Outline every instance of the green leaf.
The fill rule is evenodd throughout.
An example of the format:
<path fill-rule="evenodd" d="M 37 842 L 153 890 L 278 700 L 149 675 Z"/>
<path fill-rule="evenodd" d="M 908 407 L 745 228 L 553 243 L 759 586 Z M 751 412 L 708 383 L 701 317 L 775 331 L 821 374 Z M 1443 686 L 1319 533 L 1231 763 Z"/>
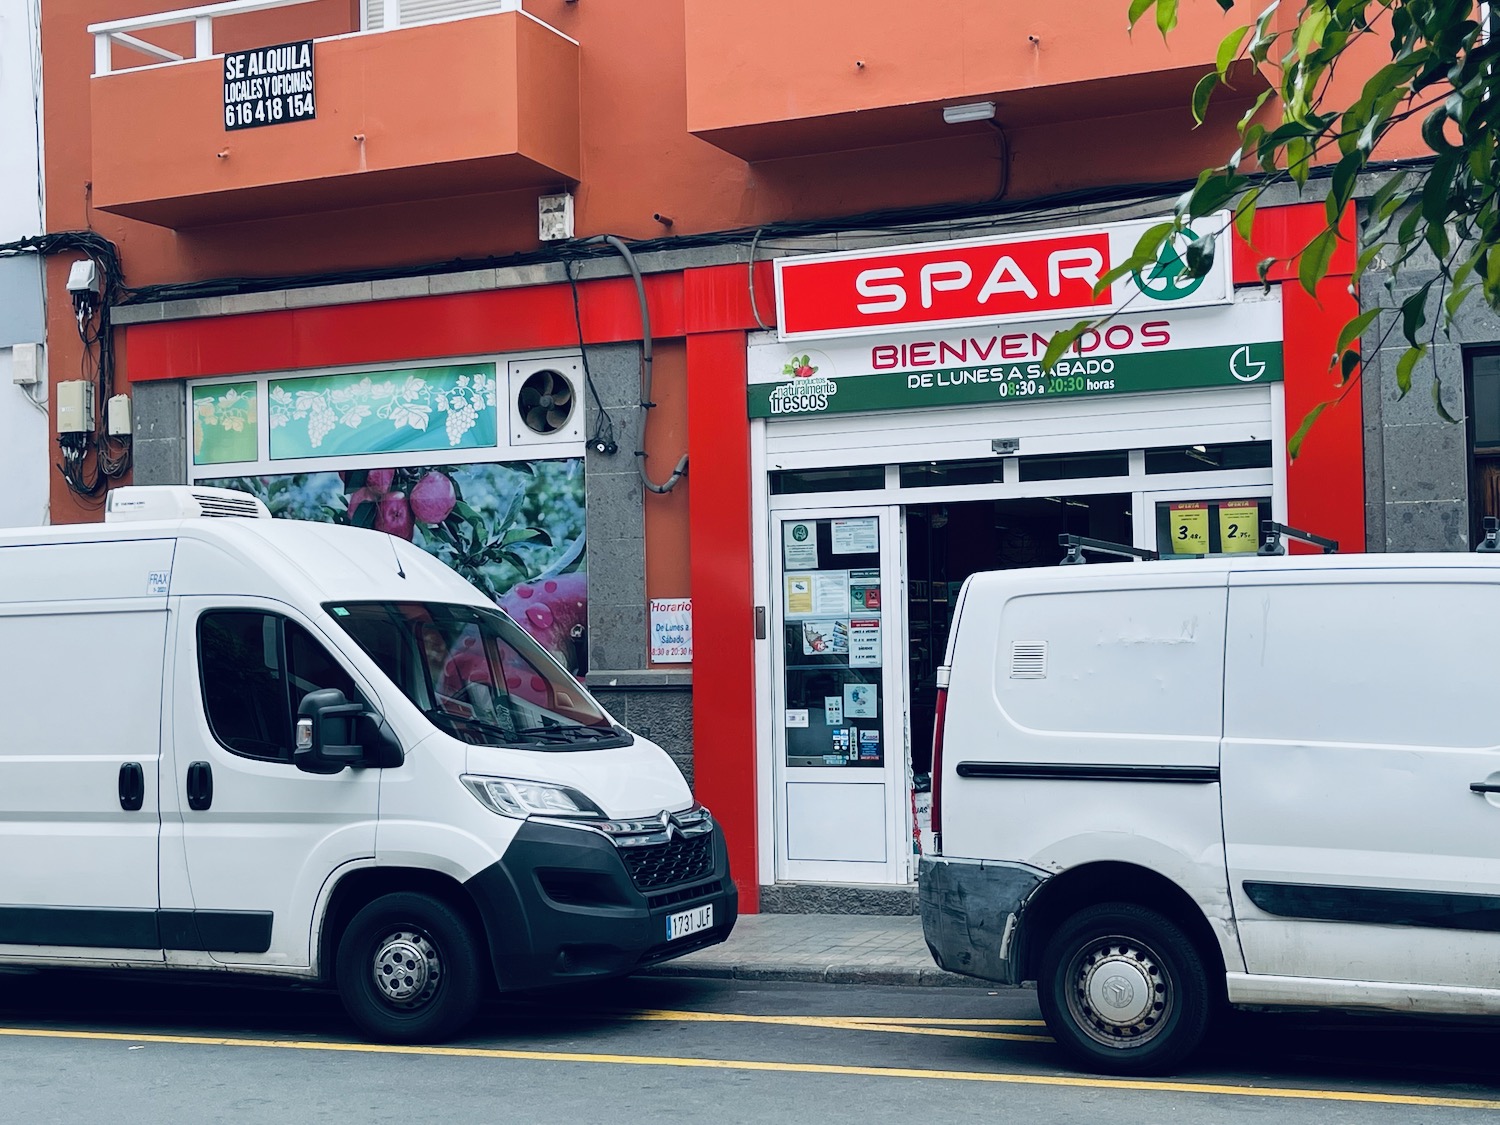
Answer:
<path fill-rule="evenodd" d="M 1435 279 L 1429 281 L 1402 301 L 1400 308 L 1402 314 L 1403 334 L 1408 343 L 1414 346 L 1418 345 L 1417 334 L 1427 322 L 1426 302 Z"/>
<path fill-rule="evenodd" d="M 1455 150 L 1450 150 L 1438 156 L 1431 168 L 1422 190 L 1421 209 L 1423 216 L 1429 224 L 1442 224 L 1446 219 L 1449 209 L 1449 201 L 1454 179 L 1460 162 Z"/>
<path fill-rule="evenodd" d="M 1317 404 L 1305 415 L 1296 431 L 1288 441 L 1288 451 L 1289 459 L 1293 461 L 1299 456 L 1304 440 L 1321 414 L 1334 400 L 1329 400 Z"/>
<path fill-rule="evenodd" d="M 1177 25 L 1178 0 L 1156 0 L 1156 24 L 1164 39 Z"/>
<path fill-rule="evenodd" d="M 1135 25 L 1141 18 L 1154 4 L 1156 0 L 1131 0 L 1128 10 L 1128 28 L 1133 31 Z"/>
<path fill-rule="evenodd" d="M 1358 367 L 1361 357 L 1359 351 L 1345 351 L 1341 357 L 1340 385 L 1347 383 L 1354 371 Z"/>
<path fill-rule="evenodd" d="M 1423 356 L 1427 349 L 1425 344 L 1408 348 L 1402 355 L 1398 362 L 1396 372 L 1396 380 L 1400 396 L 1404 397 L 1411 389 L 1413 369 Z"/>
<path fill-rule="evenodd" d="M 1053 335 L 1040 361 L 1043 372 L 1050 372 L 1060 358 L 1085 332 L 1093 328 L 1103 321 L 1091 321 L 1085 320 L 1077 323 Z"/>
<path fill-rule="evenodd" d="M 1195 239 L 1187 245 L 1185 254 L 1186 276 L 1196 278 L 1205 276 L 1212 267 L 1214 261 L 1216 248 L 1214 234 L 1208 234 Z"/>
<path fill-rule="evenodd" d="M 1310 170 L 1310 163 L 1313 152 L 1312 144 L 1304 134 L 1300 133 L 1286 140 L 1285 146 L 1287 170 L 1292 179 L 1301 187 L 1305 186 Z"/>
<path fill-rule="evenodd" d="M 1236 231 L 1247 245 L 1252 245 L 1252 234 L 1255 214 L 1259 195 L 1259 191 L 1252 191 L 1243 196 L 1236 206 L 1233 217 Z"/>
<path fill-rule="evenodd" d="M 1447 297 L 1444 304 L 1446 320 L 1450 323 L 1454 321 L 1458 312 L 1475 288 L 1473 284 L 1456 287 Z"/>
<path fill-rule="evenodd" d="M 1220 81 L 1220 77 L 1217 73 L 1209 72 L 1202 77 L 1194 88 L 1191 99 L 1191 108 L 1195 123 L 1200 125 L 1204 122 L 1211 95 Z"/>
<path fill-rule="evenodd" d="M 356 508 L 349 521 L 352 526 L 369 529 L 374 526 L 378 512 L 378 506 L 376 502 L 371 500 L 364 500 Z"/>
<path fill-rule="evenodd" d="M 1251 29 L 1249 25 L 1242 25 L 1231 31 L 1221 42 L 1217 50 L 1216 63 L 1217 73 L 1220 78 L 1226 77 L 1229 68 L 1236 59 L 1245 40 Z"/>
<path fill-rule="evenodd" d="M 1381 309 L 1377 307 L 1368 310 L 1349 320 L 1340 331 L 1335 348 L 1336 353 L 1344 352 L 1353 342 L 1359 338 L 1380 313 Z"/>
<path fill-rule="evenodd" d="M 544 530 L 537 528 L 520 528 L 509 530 L 504 534 L 501 541 L 502 545 L 508 546 L 515 543 L 526 542 L 537 542 L 546 546 L 552 546 L 552 541 L 550 537 Z"/>
<path fill-rule="evenodd" d="M 1460 421 L 1448 411 L 1442 400 L 1442 383 L 1435 369 L 1432 384 L 1432 397 L 1437 413 L 1446 422 L 1455 424 Z"/>
<path fill-rule="evenodd" d="M 1337 231 L 1333 229 L 1326 229 L 1317 235 L 1301 253 L 1298 264 L 1298 274 L 1301 285 L 1309 295 L 1316 296 L 1317 285 L 1326 275 L 1338 241 Z"/>

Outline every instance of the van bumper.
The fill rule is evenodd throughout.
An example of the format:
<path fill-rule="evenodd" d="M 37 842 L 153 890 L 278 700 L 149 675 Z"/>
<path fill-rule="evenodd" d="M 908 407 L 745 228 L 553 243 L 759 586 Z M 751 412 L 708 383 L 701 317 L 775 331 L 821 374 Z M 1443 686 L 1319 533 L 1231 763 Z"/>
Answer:
<path fill-rule="evenodd" d="M 1048 879 L 1047 873 L 1024 864 L 924 856 L 919 863 L 919 903 L 924 936 L 934 960 L 942 969 L 1012 986 L 1021 983 L 1019 928 L 1021 916 L 1028 898 Z"/>
<path fill-rule="evenodd" d="M 709 836 L 710 865 L 698 864 L 687 879 L 641 890 L 634 882 L 615 843 L 598 832 L 528 820 L 499 860 L 464 884 L 482 917 L 498 984 L 503 992 L 587 979 L 617 977 L 727 940 L 738 916 L 738 893 L 730 876 L 726 846 L 717 822 Z M 712 927 L 671 940 L 666 929 L 670 916 L 711 905 Z"/>

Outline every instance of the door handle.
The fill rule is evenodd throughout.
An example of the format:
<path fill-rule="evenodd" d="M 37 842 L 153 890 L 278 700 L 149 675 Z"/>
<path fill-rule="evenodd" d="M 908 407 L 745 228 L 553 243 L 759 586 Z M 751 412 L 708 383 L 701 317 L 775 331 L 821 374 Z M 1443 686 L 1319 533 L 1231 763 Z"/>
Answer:
<path fill-rule="evenodd" d="M 186 780 L 186 790 L 189 808 L 194 811 L 205 811 L 211 806 L 213 793 L 213 780 L 210 764 L 204 760 L 189 763 Z"/>
<path fill-rule="evenodd" d="M 144 774 L 141 764 L 134 762 L 126 762 L 121 765 L 118 780 L 118 793 L 121 806 L 125 811 L 138 811 L 143 807 L 144 795 Z"/>
<path fill-rule="evenodd" d="M 1481 781 L 1471 783 L 1469 787 L 1472 792 L 1481 794 L 1492 793 L 1500 793 L 1500 782 Z"/>

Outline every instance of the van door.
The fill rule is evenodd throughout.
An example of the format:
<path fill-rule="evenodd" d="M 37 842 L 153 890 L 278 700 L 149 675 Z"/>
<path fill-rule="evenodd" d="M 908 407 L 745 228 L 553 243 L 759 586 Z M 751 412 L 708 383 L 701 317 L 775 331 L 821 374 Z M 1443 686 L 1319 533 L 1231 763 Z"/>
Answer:
<path fill-rule="evenodd" d="M 158 963 L 163 957 L 157 930 L 160 738 L 167 599 L 175 542 L 165 539 L 24 545 L 0 549 L 0 588 L 9 600 L 0 604 L 0 713 L 5 721 L 0 747 L 0 957 L 16 955 Z"/>
<path fill-rule="evenodd" d="M 203 951 L 225 964 L 309 966 L 313 914 L 323 885 L 341 866 L 373 858 L 381 771 L 347 769 L 328 777 L 301 772 L 292 762 L 294 719 L 302 699 L 311 689 L 338 688 L 351 700 L 374 701 L 372 690 L 345 668 L 325 634 L 284 604 L 263 599 L 183 598 L 176 628 L 171 775 L 181 808 L 164 824 L 164 853 L 179 848 L 187 884 L 164 882 L 163 894 L 185 899 L 171 904 L 192 910 L 194 924 L 169 947 L 168 960 L 201 964 Z"/>
<path fill-rule="evenodd" d="M 1500 619 L 1500 585 L 1478 570 L 1457 568 L 1425 570 L 1264 571 L 1231 576 L 1221 787 L 1231 896 L 1250 974 L 1456 986 L 1500 987 L 1500 722 L 1491 701 L 1500 665 L 1488 624 Z"/>

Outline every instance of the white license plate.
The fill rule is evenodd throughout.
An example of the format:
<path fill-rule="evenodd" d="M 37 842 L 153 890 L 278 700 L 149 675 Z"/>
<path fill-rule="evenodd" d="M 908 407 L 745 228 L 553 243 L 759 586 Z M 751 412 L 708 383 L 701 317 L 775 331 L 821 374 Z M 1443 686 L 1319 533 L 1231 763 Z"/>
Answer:
<path fill-rule="evenodd" d="M 671 915 L 666 918 L 667 940 L 671 941 L 713 928 L 713 904 L 708 904 L 703 906 Z"/>

